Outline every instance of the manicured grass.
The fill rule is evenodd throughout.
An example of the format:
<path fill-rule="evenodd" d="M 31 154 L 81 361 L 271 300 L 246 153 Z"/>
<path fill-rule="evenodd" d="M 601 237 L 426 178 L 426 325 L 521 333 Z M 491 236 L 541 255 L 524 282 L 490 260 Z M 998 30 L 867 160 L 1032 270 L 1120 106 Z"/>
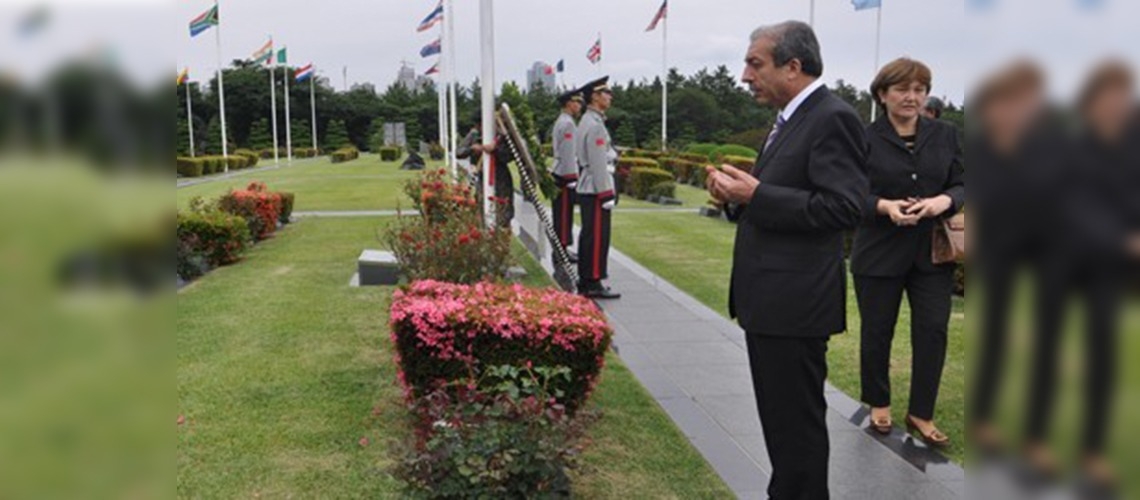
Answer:
<path fill-rule="evenodd" d="M 236 188 L 243 188 L 250 182 L 256 180 L 265 182 L 271 190 L 293 192 L 296 196 L 295 211 L 333 210 L 391 210 L 401 207 L 407 208 L 411 205 L 402 192 L 404 181 L 416 176 L 417 172 L 398 170 L 402 161 L 392 162 L 381 162 L 375 154 L 364 153 L 358 160 L 333 165 L 327 157 L 299 160 L 294 165 L 257 172 L 240 171 L 232 177 L 177 189 L 177 206 L 184 209 L 194 196 L 213 198 Z M 272 160 L 263 160 L 258 167 L 272 165 Z M 438 162 L 429 162 L 429 168 L 440 166 Z"/>
<path fill-rule="evenodd" d="M 702 217 L 686 213 L 633 213 L 616 210 L 613 221 L 613 239 L 615 247 L 713 309 L 727 316 L 728 291 L 735 226 L 722 220 Z M 963 442 L 965 349 L 963 343 L 964 303 L 956 297 L 951 320 L 948 352 L 936 417 L 939 427 L 950 436 L 954 444 L 947 452 L 954 460 L 961 462 L 964 454 Z M 848 334 L 832 337 L 829 348 L 830 381 L 838 388 L 857 399 L 860 393 L 859 360 L 859 317 L 853 287 L 848 286 Z M 910 380 L 911 350 L 909 331 L 909 309 L 904 300 L 893 346 L 891 367 L 892 407 L 896 422 L 904 422 Z"/>
<path fill-rule="evenodd" d="M 348 287 L 360 249 L 381 247 L 375 236 L 384 218 L 303 219 L 257 247 L 240 264 L 216 270 L 179 293 L 176 326 L 178 412 L 187 419 L 178 429 L 176 494 L 181 497 L 223 498 L 244 497 L 392 498 L 402 496 L 399 483 L 386 472 L 393 459 L 388 445 L 410 433 L 396 378 L 386 317 L 392 287 Z M 581 497 L 726 498 L 732 494 L 618 359 L 611 355 L 592 402 L 605 416 L 592 430 L 592 444 L 584 457 L 585 469 L 573 475 L 575 492 Z M 531 261 L 527 284 L 549 283 Z"/>

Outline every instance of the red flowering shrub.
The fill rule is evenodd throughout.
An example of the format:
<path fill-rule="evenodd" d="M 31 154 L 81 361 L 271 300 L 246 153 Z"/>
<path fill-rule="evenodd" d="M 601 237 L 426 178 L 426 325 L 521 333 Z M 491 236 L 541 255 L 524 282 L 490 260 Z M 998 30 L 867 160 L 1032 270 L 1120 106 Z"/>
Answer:
<path fill-rule="evenodd" d="M 258 240 L 266 239 L 276 231 L 278 220 L 282 212 L 282 203 L 281 196 L 277 193 L 267 191 L 265 184 L 256 181 L 250 183 L 245 190 L 234 190 L 218 199 L 218 206 L 224 211 L 244 217 L 249 225 L 250 233 Z"/>
<path fill-rule="evenodd" d="M 478 380 L 487 367 L 504 365 L 519 366 L 561 366 L 569 368 L 571 376 L 553 382 L 552 390 L 570 411 L 576 410 L 589 396 L 604 365 L 604 357 L 612 339 L 612 331 L 602 314 L 593 303 L 582 297 L 552 289 L 532 289 L 521 286 L 486 283 L 463 285 L 430 281 L 418 281 L 394 294 L 391 309 L 391 337 L 396 347 L 400 381 L 408 398 L 419 398 L 446 384 L 459 380 Z"/>
<path fill-rule="evenodd" d="M 400 216 L 388 226 L 383 238 L 396 257 L 404 274 L 412 281 L 428 279 L 456 283 L 473 283 L 486 280 L 501 280 L 512 263 L 510 248 L 512 235 L 509 229 L 497 227 L 486 228 L 471 188 L 450 180 L 442 169 L 428 171 L 405 185 L 405 193 L 412 198 L 414 207 L 421 213 L 415 216 Z"/>
<path fill-rule="evenodd" d="M 220 210 L 215 206 L 204 203 L 199 197 L 192 201 L 190 210 L 178 213 L 176 233 L 178 242 L 176 263 L 178 274 L 185 279 L 193 279 L 216 267 L 236 262 L 242 254 L 252 243 L 247 223 L 243 218 Z"/>

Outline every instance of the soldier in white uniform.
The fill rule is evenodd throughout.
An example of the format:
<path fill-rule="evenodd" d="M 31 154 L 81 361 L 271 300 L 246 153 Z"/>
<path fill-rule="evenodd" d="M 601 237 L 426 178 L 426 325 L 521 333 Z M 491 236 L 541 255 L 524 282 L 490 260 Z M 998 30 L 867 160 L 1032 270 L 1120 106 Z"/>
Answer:
<path fill-rule="evenodd" d="M 579 164 L 577 159 L 575 138 L 577 126 L 575 120 L 581 113 L 583 102 L 580 89 L 575 89 L 562 94 L 557 99 L 563 110 L 552 127 L 552 139 L 554 162 L 552 173 L 559 191 L 552 202 L 553 222 L 554 228 L 562 246 L 567 247 L 573 245 L 573 226 L 574 208 L 577 203 L 576 190 L 579 178 Z M 577 255 L 570 253 L 571 262 L 577 262 Z"/>
<path fill-rule="evenodd" d="M 612 145 L 610 135 L 605 125 L 605 112 L 611 107 L 612 93 L 606 76 L 586 85 L 582 90 L 583 98 L 588 107 L 578 126 L 575 141 L 578 160 L 581 166 L 577 191 L 582 213 L 582 228 L 579 240 L 579 293 L 588 297 L 600 299 L 615 299 L 621 296 L 602 284 L 602 280 L 608 277 L 608 260 L 611 226 L 611 213 L 617 202 L 614 178 L 614 165 L 617 155 Z"/>

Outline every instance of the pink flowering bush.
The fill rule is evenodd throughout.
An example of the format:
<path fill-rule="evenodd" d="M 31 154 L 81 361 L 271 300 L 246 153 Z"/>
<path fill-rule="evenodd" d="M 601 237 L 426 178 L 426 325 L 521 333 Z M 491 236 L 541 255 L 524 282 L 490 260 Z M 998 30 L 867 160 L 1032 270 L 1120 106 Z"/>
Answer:
<path fill-rule="evenodd" d="M 590 394 L 604 365 L 604 356 L 611 343 L 613 333 L 601 312 L 586 298 L 552 289 L 532 289 L 517 285 L 482 283 L 467 285 L 430 281 L 418 281 L 394 293 L 391 309 L 391 336 L 396 347 L 400 381 L 410 402 L 456 381 L 466 381 L 473 386 L 479 384 L 486 367 L 503 365 L 520 366 L 568 367 L 572 376 L 554 382 L 553 391 L 559 394 L 558 401 L 572 412 L 581 406 Z"/>

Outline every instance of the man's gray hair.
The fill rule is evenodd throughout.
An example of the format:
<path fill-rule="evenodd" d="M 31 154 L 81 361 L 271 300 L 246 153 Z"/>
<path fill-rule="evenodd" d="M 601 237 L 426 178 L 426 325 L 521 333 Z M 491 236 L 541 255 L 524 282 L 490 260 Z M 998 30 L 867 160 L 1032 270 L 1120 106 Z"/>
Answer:
<path fill-rule="evenodd" d="M 783 66 L 794 59 L 799 60 L 804 74 L 815 77 L 821 77 L 823 70 L 823 65 L 818 41 L 811 26 L 805 23 L 797 21 L 788 21 L 768 26 L 762 26 L 753 31 L 750 40 L 754 42 L 761 38 L 769 38 L 775 42 L 772 51 L 773 61 L 777 67 Z"/>

